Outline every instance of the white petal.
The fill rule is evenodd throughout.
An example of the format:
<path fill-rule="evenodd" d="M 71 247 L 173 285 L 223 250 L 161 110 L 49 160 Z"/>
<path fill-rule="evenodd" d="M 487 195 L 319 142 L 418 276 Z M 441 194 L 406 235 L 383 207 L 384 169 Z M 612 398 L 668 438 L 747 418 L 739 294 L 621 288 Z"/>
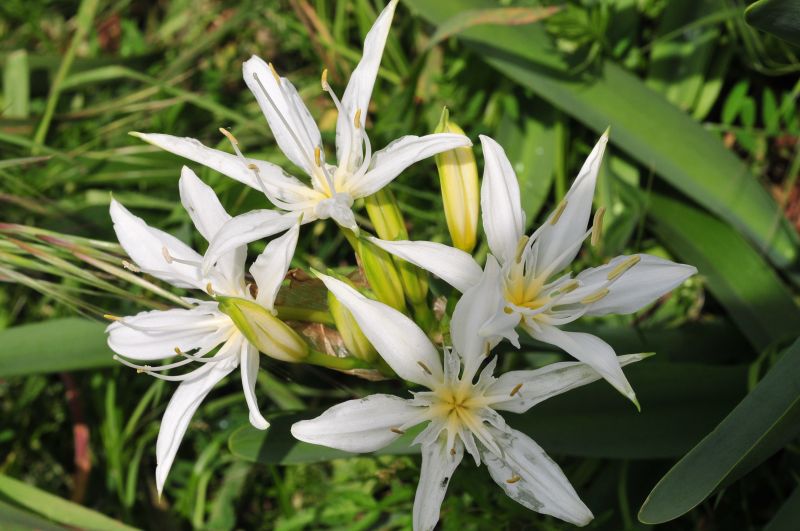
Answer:
<path fill-rule="evenodd" d="M 204 271 L 209 270 L 220 258 L 233 249 L 257 240 L 268 237 L 286 230 L 297 223 L 298 216 L 294 213 L 283 213 L 272 210 L 256 210 L 233 218 L 226 223 L 211 242 L 203 259 L 202 267 Z"/>
<path fill-rule="evenodd" d="M 223 361 L 205 364 L 194 372 L 192 377 L 181 382 L 168 404 L 161 422 L 156 447 L 157 464 L 156 473 L 156 482 L 159 495 L 162 491 L 164 483 L 171 467 L 183 436 L 193 415 L 206 396 L 217 383 L 236 368 L 239 358 L 234 356 Z M 227 343 L 220 350 L 217 356 L 224 356 L 231 347 Z"/>
<path fill-rule="evenodd" d="M 260 411 L 255 393 L 255 387 L 258 375 L 260 360 L 258 351 L 246 340 L 242 339 L 240 347 L 240 367 L 243 389 L 249 411 L 249 419 L 252 426 L 260 430 L 264 430 L 269 427 L 269 423 L 263 416 Z"/>
<path fill-rule="evenodd" d="M 171 257 L 200 264 L 201 258 L 199 254 L 178 239 L 162 231 L 150 227 L 140 218 L 132 214 L 113 198 L 110 205 L 110 213 L 119 242 L 137 266 L 145 272 L 178 287 L 203 289 L 203 280 L 198 266 L 169 261 L 165 253 L 165 248 Z"/>
<path fill-rule="evenodd" d="M 385 148 L 373 154 L 369 170 L 359 178 L 353 178 L 345 183 L 346 190 L 355 198 L 363 197 L 373 194 L 381 189 L 394 179 L 409 166 L 416 162 L 441 152 L 472 145 L 469 139 L 463 135 L 447 133 L 439 133 L 419 137 L 410 135 L 402 137 L 392 142 Z"/>
<path fill-rule="evenodd" d="M 611 346 L 599 338 L 590 334 L 575 332 L 565 332 L 553 326 L 545 325 L 540 325 L 538 329 L 530 335 L 536 339 L 559 347 L 580 361 L 590 366 L 594 369 L 617 390 L 636 404 L 636 396 L 628 381 L 621 369 L 620 362 Z"/>
<path fill-rule="evenodd" d="M 398 311 L 384 304 L 367 298 L 345 283 L 325 275 L 317 274 L 327 287 L 352 314 L 364 334 L 382 357 L 401 378 L 429 387 L 443 380 L 443 368 L 436 349 L 427 336 L 412 320 Z"/>
<path fill-rule="evenodd" d="M 345 112 L 337 117 L 337 159 L 340 165 L 349 171 L 353 171 L 361 162 L 361 148 L 360 135 L 364 130 L 369 104 L 376 79 L 385 44 L 398 0 L 392 0 L 380 14 L 377 18 L 365 39 L 362 57 L 351 76 L 342 98 L 342 106 Z M 360 114 L 359 129 L 354 129 L 352 125 L 360 108 Z M 354 138 L 352 132 L 356 133 Z"/>
<path fill-rule="evenodd" d="M 583 165 L 578 175 L 564 199 L 566 203 L 555 224 L 552 223 L 554 212 L 547 220 L 543 226 L 538 238 L 539 253 L 537 262 L 537 274 L 550 267 L 555 274 L 571 263 L 580 250 L 580 246 L 574 246 L 573 250 L 567 251 L 577 240 L 582 238 L 588 227 L 597 177 L 608 139 L 605 133 L 597 143 Z"/>
<path fill-rule="evenodd" d="M 157 310 L 142 312 L 134 316 L 126 317 L 109 325 L 105 331 L 109 334 L 108 345 L 113 351 L 127 358 L 139 360 L 152 360 L 163 359 L 175 356 L 177 348 L 186 353 L 196 349 L 206 350 L 212 348 L 227 338 L 232 326 L 230 319 L 216 310 L 217 303 L 205 303 L 195 308 L 185 309 Z"/>
<path fill-rule="evenodd" d="M 199 163 L 258 190 L 263 192 L 262 185 L 266 189 L 271 200 L 277 199 L 281 202 L 292 204 L 305 202 L 316 196 L 313 190 L 295 178 L 289 175 L 280 167 L 265 161 L 247 158 L 247 164 L 233 154 L 207 147 L 194 138 L 184 138 L 161 134 L 132 133 L 137 137 L 160 148 L 193 161 Z M 258 173 L 247 167 L 250 163 L 257 167 Z M 275 205 L 282 207 L 286 205 Z"/>
<path fill-rule="evenodd" d="M 493 428 L 489 428 L 495 435 L 495 439 L 504 451 L 502 459 L 487 450 L 482 453 L 482 457 L 488 468 L 491 476 L 509 497 L 529 509 L 544 514 L 550 515 L 578 526 L 584 526 L 593 519 L 592 513 L 580 499 L 569 481 L 555 462 L 531 439 L 521 432 L 511 429 L 502 432 Z"/>
<path fill-rule="evenodd" d="M 254 279 L 258 288 L 257 302 L 272 310 L 275 298 L 286 275 L 296 248 L 300 226 L 297 222 L 284 235 L 270 241 L 263 252 L 256 260 L 250 268 L 250 272 Z"/>
<path fill-rule="evenodd" d="M 347 451 L 359 453 L 377 451 L 401 436 L 396 430 L 420 414 L 420 408 L 411 405 L 409 400 L 402 399 L 391 395 L 375 394 L 361 399 L 348 401 L 332 407 L 316 418 L 295 423 L 291 429 L 292 435 L 301 441 Z"/>
<path fill-rule="evenodd" d="M 491 399 L 491 407 L 496 410 L 510 411 L 516 413 L 524 413 L 533 406 L 543 401 L 573 389 L 598 380 L 602 377 L 589 365 L 579 362 L 560 362 L 551 364 L 536 370 L 510 371 L 500 376 L 485 390 L 485 395 Z M 620 367 L 648 358 L 650 354 L 632 354 L 617 357 Z"/>
<path fill-rule="evenodd" d="M 639 310 L 675 288 L 698 271 L 695 267 L 674 262 L 650 255 L 639 254 L 641 261 L 622 274 L 608 287 L 610 293 L 588 307 L 587 315 L 628 314 Z M 570 294 L 570 300 L 578 301 L 582 298 L 595 292 L 608 282 L 608 274 L 616 267 L 631 257 L 625 256 L 618 256 L 605 265 L 583 271 L 576 277 L 581 283 L 581 288 Z"/>
<path fill-rule="evenodd" d="M 463 458 L 463 446 L 458 442 L 454 447 L 456 451 L 453 455 L 441 440 L 430 444 L 422 446 L 421 474 L 415 497 L 413 511 L 413 530 L 418 531 L 432 531 L 439 520 L 441 505 L 453 474 Z"/>
<path fill-rule="evenodd" d="M 414 242 L 405 240 L 397 241 L 388 241 L 372 237 L 368 239 L 389 253 L 396 256 L 432 273 L 463 293 L 480 281 L 482 272 L 480 267 L 471 255 L 459 249 L 439 243 L 423 241 Z"/>
<path fill-rule="evenodd" d="M 503 148 L 495 141 L 489 137 L 480 135 L 485 161 L 483 179 L 481 187 L 481 204 L 483 225 L 491 251 L 503 265 L 514 259 L 519 240 L 524 235 L 525 219 L 520 202 L 520 192 L 517 177 Z"/>
<path fill-rule="evenodd" d="M 319 130 L 307 108 L 298 95 L 296 90 L 288 79 L 281 78 L 279 83 L 270 67 L 259 57 L 253 56 L 243 64 L 243 74 L 246 83 L 255 96 L 280 148 L 291 161 L 311 175 L 315 173 L 314 153 L 316 148 L 322 145 Z"/>

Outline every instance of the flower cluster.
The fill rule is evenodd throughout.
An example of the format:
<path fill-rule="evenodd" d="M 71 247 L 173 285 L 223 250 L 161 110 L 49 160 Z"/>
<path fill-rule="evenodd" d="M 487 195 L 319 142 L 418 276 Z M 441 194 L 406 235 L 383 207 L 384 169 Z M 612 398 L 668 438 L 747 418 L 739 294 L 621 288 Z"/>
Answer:
<path fill-rule="evenodd" d="M 270 425 L 259 410 L 255 387 L 261 353 L 283 362 L 316 364 L 336 369 L 359 368 L 426 388 L 407 398 L 376 394 L 336 405 L 314 419 L 297 422 L 290 431 L 298 440 L 353 452 L 377 451 L 419 424 L 424 426 L 412 443 L 421 446 L 422 471 L 414 505 L 414 529 L 434 529 L 450 478 L 466 453 L 488 468 L 490 476 L 510 497 L 529 509 L 585 526 L 593 517 L 560 469 L 531 438 L 509 426 L 499 412 L 523 413 L 541 401 L 602 378 L 635 403 L 637 398 L 621 367 L 645 358 L 644 354 L 619 356 L 599 337 L 558 328 L 583 316 L 635 312 L 665 294 L 696 272 L 695 268 L 644 254 L 622 256 L 573 276 L 569 269 L 587 237 L 596 243 L 601 236 L 602 208 L 590 223 L 595 183 L 609 136 L 602 135 L 565 198 L 534 233 L 527 237 L 517 179 L 501 146 L 489 137 L 481 137 L 485 165 L 481 189 L 469 138 L 445 116 L 436 133 L 423 136 L 403 136 L 373 154 L 365 128 L 370 99 L 397 0 L 391 0 L 367 35 L 362 56 L 340 101 L 322 73 L 322 85 L 338 111 L 335 164 L 327 161 L 319 130 L 293 85 L 257 56 L 244 62 L 244 80 L 255 96 L 279 146 L 289 160 L 308 175 L 310 186 L 271 163 L 246 157 L 226 130 L 234 154 L 209 148 L 194 139 L 136 133 L 146 141 L 211 168 L 262 192 L 274 207 L 230 217 L 209 187 L 185 166 L 179 180 L 180 200 L 208 246 L 203 256 L 176 238 L 151 227 L 113 200 L 110 211 L 117 237 L 134 264 L 130 267 L 181 288 L 203 291 L 202 298 L 182 297 L 185 307 L 112 318 L 108 342 L 122 363 L 154 377 L 180 382 L 164 414 L 157 442 L 157 488 L 161 492 L 183 436 L 196 410 L 215 385 L 238 367 L 252 427 L 264 430 Z M 344 276 L 314 272 L 329 291 L 330 314 L 350 355 L 343 358 L 316 351 L 303 335 L 284 321 L 275 300 L 290 267 L 302 224 L 329 218 L 336 222 L 352 245 L 374 299 Z M 437 155 L 448 227 L 455 246 L 409 239 L 396 203 L 385 187 L 412 163 Z M 505 339 L 520 348 L 517 329 L 562 349 L 577 360 L 495 375 L 497 360 L 491 350 Z M 431 272 L 460 292 L 443 345 L 434 344 L 428 290 L 424 270 Z M 478 196 L 489 252 L 483 268 L 471 254 L 477 235 Z M 359 230 L 352 207 L 363 197 L 378 238 Z M 266 238 L 270 241 L 245 274 L 248 243 Z M 140 363 L 169 359 L 169 363 L 152 366 Z"/>

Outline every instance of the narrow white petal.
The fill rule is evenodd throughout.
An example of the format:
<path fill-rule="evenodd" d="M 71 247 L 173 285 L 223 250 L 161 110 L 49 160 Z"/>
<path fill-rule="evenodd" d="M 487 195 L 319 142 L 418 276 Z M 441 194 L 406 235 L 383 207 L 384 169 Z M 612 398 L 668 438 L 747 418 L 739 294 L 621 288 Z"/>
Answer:
<path fill-rule="evenodd" d="M 636 312 L 678 286 L 698 271 L 695 267 L 674 262 L 650 255 L 639 254 L 640 261 L 622 274 L 608 287 L 609 291 L 607 295 L 598 301 L 589 305 L 587 315 L 626 314 Z M 576 277 L 582 287 L 570 294 L 568 301 L 577 301 L 596 292 L 608 283 L 608 276 L 617 267 L 631 257 L 619 256 L 602 266 L 585 270 Z"/>
<path fill-rule="evenodd" d="M 553 326 L 545 325 L 540 325 L 538 329 L 530 335 L 536 339 L 559 347 L 580 361 L 590 366 L 595 370 L 616 389 L 635 403 L 636 397 L 634 392 L 621 369 L 620 362 L 612 347 L 599 338 L 590 334 L 575 332 L 565 332 Z"/>
<path fill-rule="evenodd" d="M 298 238 L 300 224 L 296 223 L 283 235 L 270 241 L 263 252 L 256 260 L 250 268 L 250 272 L 254 279 L 258 288 L 257 302 L 272 310 L 275 298 L 285 277 L 294 254 Z"/>
<path fill-rule="evenodd" d="M 419 415 L 420 407 L 411 405 L 410 401 L 390 395 L 376 394 L 360 399 L 347 401 L 332 407 L 316 418 L 295 423 L 291 429 L 292 434 L 297 440 L 351 452 L 359 453 L 377 451 L 401 436 L 400 427 Z"/>
<path fill-rule="evenodd" d="M 227 338 L 233 326 L 229 318 L 216 310 L 216 303 L 205 303 L 195 308 L 187 309 L 154 310 L 140 313 L 112 323 L 107 328 L 109 347 L 118 354 L 127 358 L 139 360 L 155 360 L 175 357 L 177 348 L 184 352 L 189 352 L 195 349 L 210 349 Z"/>
<path fill-rule="evenodd" d="M 201 256 L 178 239 L 160 230 L 150 227 L 140 218 L 131 213 L 113 198 L 110 205 L 110 213 L 119 242 L 137 266 L 145 272 L 178 287 L 203 289 L 203 281 L 199 267 L 169 260 L 168 256 L 200 264 Z"/>
<path fill-rule="evenodd" d="M 454 455 L 445 445 L 444 441 L 440 440 L 421 447 L 422 458 L 420 479 L 415 496 L 413 511 L 413 530 L 418 531 L 433 531 L 439 520 L 441 506 L 452 476 L 463 458 L 464 453 L 462 444 L 456 442 Z"/>
<path fill-rule="evenodd" d="M 208 167 L 255 189 L 262 191 L 262 184 L 270 196 L 291 204 L 304 202 L 316 195 L 313 190 L 295 178 L 289 175 L 280 167 L 265 161 L 247 158 L 246 163 L 233 154 L 207 147 L 197 140 L 192 138 L 184 138 L 161 134 L 152 134 L 137 133 L 133 135 L 160 148 Z M 249 163 L 255 165 L 257 169 L 257 174 L 252 168 L 248 168 Z"/>
<path fill-rule="evenodd" d="M 503 148 L 495 141 L 489 137 L 480 135 L 485 161 L 483 179 L 481 187 L 481 205 L 483 225 L 491 251 L 503 265 L 514 259 L 519 240 L 524 233 L 525 219 L 520 200 L 520 192 L 517 177 Z"/>
<path fill-rule="evenodd" d="M 531 439 L 521 432 L 508 428 L 504 431 L 489 428 L 495 435 L 495 439 L 504 452 L 502 458 L 488 451 L 482 452 L 482 459 L 486 464 L 491 476 L 510 498 L 531 510 L 544 514 L 550 515 L 578 526 L 585 526 L 593 519 L 593 515 L 581 500 L 570 483 L 557 464 Z"/>
<path fill-rule="evenodd" d="M 291 161 L 311 175 L 315 172 L 314 156 L 315 148 L 322 146 L 319 130 L 305 105 L 297 94 L 296 90 L 288 79 L 280 77 L 280 83 L 267 63 L 258 57 L 254 56 L 243 64 L 243 74 L 246 83 L 255 96 L 279 147 Z"/>
<path fill-rule="evenodd" d="M 480 267 L 471 255 L 459 249 L 439 243 L 423 241 L 389 241 L 371 237 L 369 239 L 379 247 L 390 253 L 434 274 L 458 290 L 464 292 L 476 284 L 480 280 L 482 272 Z"/>
<path fill-rule="evenodd" d="M 398 0 L 391 0 L 377 18 L 365 39 L 362 57 L 351 76 L 342 98 L 342 106 L 345 112 L 337 117 L 337 159 L 339 164 L 350 171 L 354 170 L 361 162 L 361 142 L 358 134 L 364 131 L 369 104 L 376 79 L 385 44 Z M 354 130 L 353 126 L 357 110 L 360 110 L 359 127 Z M 350 135 L 354 131 L 358 132 L 354 138 Z"/>
<path fill-rule="evenodd" d="M 599 380 L 601 376 L 597 371 L 587 364 L 579 362 L 560 362 L 551 364 L 536 370 L 512 371 L 505 373 L 496 379 L 487 389 L 484 394 L 492 400 L 491 408 L 522 414 L 538 403 L 573 389 Z M 648 358 L 649 354 L 631 354 L 617 357 L 620 367 Z"/>
<path fill-rule="evenodd" d="M 157 466 L 156 471 L 156 481 L 158 492 L 162 492 L 165 481 L 185 432 L 193 415 L 206 396 L 217 383 L 236 368 L 239 359 L 235 356 L 217 363 L 208 363 L 194 372 L 192 377 L 182 382 L 173 395 L 162 418 L 156 445 Z M 224 356 L 230 347 L 226 344 L 220 350 L 217 356 Z"/>
<path fill-rule="evenodd" d="M 566 203 L 562 211 L 560 206 L 557 211 L 550 215 L 542 227 L 538 240 L 539 253 L 537 263 L 537 273 L 551 267 L 554 274 L 571 263 L 580 250 L 580 246 L 576 246 L 573 251 L 565 254 L 568 248 L 586 232 L 591 214 L 591 210 L 597 177 L 608 139 L 605 133 L 599 140 L 584 163 L 578 175 L 564 199 Z M 554 224 L 554 215 L 561 210 Z"/>
<path fill-rule="evenodd" d="M 297 223 L 298 216 L 294 213 L 283 213 L 272 210 L 255 210 L 231 219 L 220 229 L 210 244 L 203 259 L 202 267 L 204 271 L 210 270 L 217 261 L 233 249 L 257 240 L 268 237 L 286 230 Z"/>
<path fill-rule="evenodd" d="M 240 367 L 243 389 L 249 411 L 249 419 L 252 426 L 260 430 L 264 430 L 269 427 L 269 423 L 263 416 L 260 411 L 255 393 L 255 389 L 260 363 L 259 352 L 248 342 L 242 338 L 240 341 Z"/>
<path fill-rule="evenodd" d="M 429 387 L 443 380 L 443 369 L 437 350 L 423 331 L 410 319 L 400 312 L 382 303 L 367 298 L 345 283 L 320 273 L 319 277 L 336 297 L 352 314 L 364 334 L 382 357 L 401 378 Z"/>
<path fill-rule="evenodd" d="M 411 135 L 402 137 L 392 142 L 385 148 L 373 154 L 369 170 L 362 177 L 350 179 L 345 185 L 346 191 L 356 198 L 368 196 L 380 190 L 394 179 L 409 166 L 416 162 L 442 152 L 461 147 L 472 146 L 471 142 L 466 136 L 448 133 L 439 133 L 419 137 Z"/>

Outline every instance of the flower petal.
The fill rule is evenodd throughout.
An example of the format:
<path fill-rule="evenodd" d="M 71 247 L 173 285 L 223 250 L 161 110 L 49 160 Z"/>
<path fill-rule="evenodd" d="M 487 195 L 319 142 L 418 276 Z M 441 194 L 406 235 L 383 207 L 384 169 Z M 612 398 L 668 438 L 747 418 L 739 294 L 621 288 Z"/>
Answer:
<path fill-rule="evenodd" d="M 292 162 L 313 176 L 316 170 L 314 152 L 322 144 L 319 130 L 306 106 L 289 80 L 285 78 L 279 78 L 266 62 L 257 56 L 253 56 L 242 65 L 245 82 L 255 96 L 279 147 Z"/>
<path fill-rule="evenodd" d="M 588 226 L 597 177 L 608 139 L 604 132 L 586 160 L 563 202 L 544 224 L 538 237 L 538 258 L 536 262 L 537 275 L 548 268 L 555 274 L 571 263 L 580 250 L 580 246 L 574 246 L 575 242 L 583 238 Z"/>
<path fill-rule="evenodd" d="M 597 371 L 587 364 L 579 362 L 557 362 L 535 370 L 512 371 L 505 373 L 496 379 L 486 390 L 485 394 L 491 401 L 491 409 L 521 413 L 525 412 L 538 403 L 573 389 L 599 380 L 601 376 Z M 632 354 L 617 357 L 620 367 L 646 359 L 651 354 Z"/>
<path fill-rule="evenodd" d="M 127 358 L 139 360 L 156 360 L 176 356 L 175 348 L 183 352 L 189 352 L 196 349 L 209 350 L 227 338 L 233 325 L 229 318 L 218 311 L 216 302 L 205 302 L 194 308 L 186 309 L 155 310 L 140 313 L 112 323 L 107 328 L 109 347 L 118 354 Z"/>
<path fill-rule="evenodd" d="M 693 266 L 677 263 L 647 254 L 639 254 L 640 261 L 624 272 L 608 287 L 609 291 L 606 296 L 588 306 L 587 315 L 626 314 L 636 312 L 678 286 L 691 276 L 697 273 L 697 269 Z M 577 301 L 596 292 L 608 283 L 608 277 L 611 272 L 631 257 L 627 256 L 618 256 L 605 265 L 583 271 L 575 278 L 581 283 L 581 287 L 570 294 L 566 301 Z"/>
<path fill-rule="evenodd" d="M 616 389 L 632 401 L 637 403 L 635 394 L 621 369 L 620 362 L 612 347 L 599 338 L 590 334 L 575 332 L 565 332 L 553 326 L 540 324 L 537 330 L 528 330 L 535 339 L 554 345 L 562 349 L 580 361 L 590 366 L 595 370 Z"/>
<path fill-rule="evenodd" d="M 258 375 L 260 362 L 259 353 L 249 342 L 242 338 L 240 346 L 240 367 L 243 389 L 249 412 L 249 418 L 251 425 L 257 429 L 264 430 L 268 428 L 270 424 L 263 416 L 260 411 L 255 393 L 255 387 Z"/>
<path fill-rule="evenodd" d="M 110 213 L 119 242 L 137 266 L 145 272 L 178 287 L 203 289 L 204 282 L 199 269 L 201 258 L 199 254 L 178 239 L 164 232 L 149 226 L 140 218 L 132 214 L 113 198 L 110 205 Z M 198 266 L 173 261 L 167 256 L 185 261 L 196 262 Z"/>
<path fill-rule="evenodd" d="M 350 311 L 364 334 L 382 357 L 401 378 L 429 387 L 443 380 L 443 368 L 436 349 L 427 336 L 413 321 L 400 312 L 382 303 L 367 298 L 344 282 L 322 274 L 317 275 L 341 303 Z"/>
<path fill-rule="evenodd" d="M 156 482 L 159 495 L 162 491 L 165 481 L 185 432 L 193 415 L 206 396 L 216 384 L 236 368 L 239 360 L 234 356 L 219 362 L 207 363 L 195 371 L 191 377 L 181 382 L 171 399 L 162 418 L 156 445 L 157 466 L 156 471 Z M 238 344 L 233 345 L 229 342 L 221 348 L 217 356 L 222 356 Z"/>
<path fill-rule="evenodd" d="M 255 210 L 231 219 L 220 229 L 210 244 L 202 261 L 203 271 L 208 271 L 220 258 L 233 249 L 257 240 L 268 237 L 288 229 L 298 221 L 298 215 L 294 213 L 283 213 L 272 210 Z"/>
<path fill-rule="evenodd" d="M 373 154 L 369 170 L 360 177 L 352 177 L 345 185 L 346 191 L 356 198 L 368 196 L 380 190 L 395 178 L 409 166 L 416 162 L 442 152 L 461 147 L 472 146 L 471 142 L 466 136 L 448 133 L 438 133 L 420 137 L 411 135 L 402 137 L 392 142 L 385 148 Z"/>
<path fill-rule="evenodd" d="M 289 175 L 280 167 L 265 161 L 247 158 L 245 163 L 235 155 L 205 146 L 194 138 L 184 138 L 161 134 L 131 133 L 135 136 L 155 146 L 203 165 L 260 191 L 266 190 L 271 201 L 282 203 L 276 206 L 284 208 L 289 204 L 300 204 L 314 198 L 317 194 L 310 188 L 295 178 Z M 248 163 L 255 165 L 258 173 L 247 167 Z"/>
<path fill-rule="evenodd" d="M 529 509 L 544 514 L 550 515 L 578 526 L 584 526 L 593 519 L 593 515 L 581 500 L 570 483 L 557 464 L 530 438 L 519 431 L 508 428 L 504 431 L 489 428 L 495 435 L 495 439 L 504 452 L 502 458 L 489 451 L 482 451 L 482 459 L 486 464 L 491 476 L 509 497 Z"/>
<path fill-rule="evenodd" d="M 411 263 L 434 274 L 458 290 L 464 292 L 476 284 L 480 280 L 482 272 L 480 267 L 471 255 L 456 248 L 439 243 L 423 241 L 410 241 L 404 240 L 390 241 L 369 237 L 370 241 L 387 252 Z"/>
<path fill-rule="evenodd" d="M 280 287 L 286 275 L 296 248 L 300 224 L 296 223 L 286 233 L 278 238 L 271 240 L 249 269 L 254 279 L 258 288 L 257 302 L 271 310 Z"/>
<path fill-rule="evenodd" d="M 524 235 L 525 217 L 521 207 L 519 186 L 517 177 L 503 148 L 494 140 L 481 134 L 480 139 L 482 144 L 485 162 L 481 194 L 482 221 L 490 249 L 502 264 L 506 264 L 515 258 L 517 248 L 520 238 Z"/>
<path fill-rule="evenodd" d="M 413 510 L 413 530 L 418 531 L 433 531 L 439 519 L 441 506 L 451 478 L 463 458 L 463 446 L 459 442 L 453 447 L 456 453 L 451 453 L 441 439 L 431 444 L 423 445 L 421 449 L 422 457 L 420 480 L 416 491 Z"/>
<path fill-rule="evenodd" d="M 402 399 L 392 395 L 374 394 L 361 399 L 352 400 L 335 405 L 316 418 L 295 423 L 291 429 L 292 435 L 301 441 L 357 453 L 377 451 L 389 444 L 401 435 L 400 428 L 420 414 L 420 407 L 411 405 L 409 400 Z"/>

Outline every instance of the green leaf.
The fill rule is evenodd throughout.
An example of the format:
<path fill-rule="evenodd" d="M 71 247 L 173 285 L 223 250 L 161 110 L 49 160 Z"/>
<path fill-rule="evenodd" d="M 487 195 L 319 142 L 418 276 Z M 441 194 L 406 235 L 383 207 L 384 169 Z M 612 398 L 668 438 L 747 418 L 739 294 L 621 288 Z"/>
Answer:
<path fill-rule="evenodd" d="M 781 267 L 787 267 L 797 260 L 797 236 L 780 215 L 774 202 L 741 160 L 723 146 L 719 139 L 643 84 L 637 77 L 610 61 L 605 61 L 595 70 L 575 74 L 538 24 L 524 27 L 505 27 L 502 31 L 486 26 L 474 27 L 462 33 L 465 44 L 480 53 L 489 64 L 599 133 L 610 125 L 612 129 L 611 146 L 620 148 L 664 179 L 735 227 L 768 253 L 771 260 Z M 483 0 L 407 0 L 406 4 L 413 7 L 434 24 L 440 24 L 461 10 L 486 8 L 494 4 Z"/>
<path fill-rule="evenodd" d="M 28 117 L 29 113 L 30 87 L 30 74 L 27 51 L 23 50 L 18 50 L 8 54 L 3 71 L 2 116 L 6 118 L 18 118 L 23 119 Z"/>
<path fill-rule="evenodd" d="M 666 247 L 682 261 L 697 266 L 700 275 L 707 279 L 709 289 L 717 300 L 722 304 L 732 319 L 757 350 L 762 350 L 776 341 L 795 337 L 800 329 L 800 311 L 791 296 L 790 292 L 767 262 L 744 239 L 736 230 L 713 216 L 677 200 L 654 194 L 649 200 L 649 216 L 653 230 Z"/>
<path fill-rule="evenodd" d="M 783 355 L 751 393 L 707 436 L 673 467 L 659 482 L 646 499 L 639 513 L 639 520 L 650 525 L 669 521 L 686 513 L 723 486 L 731 483 L 749 471 L 790 441 L 800 432 L 800 340 L 797 340 Z"/>
<path fill-rule="evenodd" d="M 718 422 L 746 394 L 746 367 L 711 367 L 702 365 L 644 362 L 625 370 L 639 397 L 643 409 L 641 414 L 624 398 L 604 382 L 597 382 L 551 399 L 521 415 L 505 415 L 510 425 L 530 435 L 551 454 L 612 458 L 639 459 L 675 457 L 682 455 Z M 354 454 L 296 441 L 289 432 L 292 422 L 317 416 L 319 411 L 268 416 L 272 426 L 266 431 L 259 431 L 247 425 L 234 432 L 228 442 L 232 453 L 244 459 L 272 464 L 287 464 L 323 461 L 349 457 Z M 425 425 L 420 425 L 409 431 L 389 446 L 379 451 L 377 455 L 418 453 L 418 447 L 409 445 Z"/>
<path fill-rule="evenodd" d="M 800 46 L 800 3 L 795 0 L 760 0 L 747 7 L 745 11 L 745 22 L 758 29 L 772 34 L 794 45 Z"/>
<path fill-rule="evenodd" d="M 763 531 L 794 531 L 800 519 L 800 487 L 796 487 L 792 494 L 783 504 L 779 510 L 766 526 L 764 527 Z"/>
<path fill-rule="evenodd" d="M 559 6 L 549 6 L 547 7 L 506 7 L 459 12 L 439 26 L 427 45 L 429 48 L 448 38 L 460 33 L 471 27 L 485 24 L 505 26 L 530 24 L 546 18 L 561 10 Z"/>
<path fill-rule="evenodd" d="M 58 523 L 80 528 L 94 530 L 128 530 L 135 529 L 102 514 L 48 493 L 30 485 L 4 475 L 0 475 L 0 495 L 17 504 Z"/>
<path fill-rule="evenodd" d="M 33 529 L 40 531 L 63 531 L 67 529 L 47 521 L 34 514 L 4 502 L 0 499 L 0 528 L 6 531 L 29 531 Z"/>
<path fill-rule="evenodd" d="M 86 369 L 111 366 L 115 364 L 111 352 L 106 343 L 105 324 L 78 318 L 63 318 L 32 324 L 17 326 L 0 332 L 0 345 L 4 345 L 0 352 L 0 377 Z"/>

